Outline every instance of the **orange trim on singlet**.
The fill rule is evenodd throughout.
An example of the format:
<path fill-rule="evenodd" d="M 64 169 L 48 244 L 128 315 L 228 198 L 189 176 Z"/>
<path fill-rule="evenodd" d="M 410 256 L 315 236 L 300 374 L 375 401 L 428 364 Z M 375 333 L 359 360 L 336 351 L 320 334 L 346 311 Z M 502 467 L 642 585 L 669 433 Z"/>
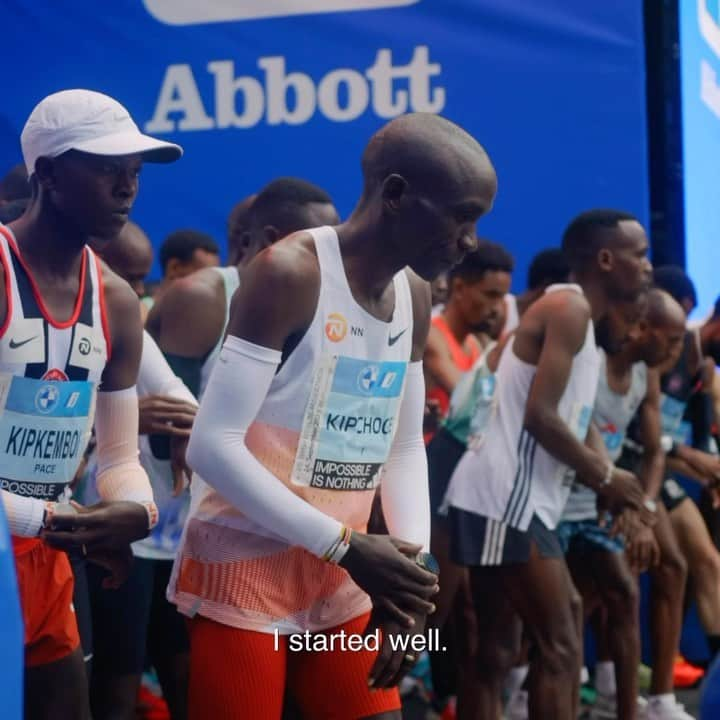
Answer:
<path fill-rule="evenodd" d="M 32 274 L 21 254 L 15 240 L 11 235 L 6 235 L 10 246 L 27 275 L 29 279 L 34 296 L 42 315 L 50 325 L 58 329 L 66 329 L 73 326 L 78 320 L 82 307 L 84 295 L 87 269 L 87 249 L 83 246 L 83 254 L 81 264 L 79 288 L 72 315 L 67 321 L 58 321 L 53 318 L 45 304 Z"/>
<path fill-rule="evenodd" d="M 439 315 L 432 318 L 432 324 L 443 336 L 451 353 L 451 357 L 457 369 L 463 372 L 470 370 L 482 352 L 479 342 L 472 333 L 468 335 L 465 342 L 469 341 L 470 347 L 469 355 L 463 346 L 456 340 L 443 316 Z M 432 399 L 438 402 L 441 414 L 444 418 L 449 409 L 450 395 L 443 387 L 436 386 L 427 392 L 428 399 Z"/>
<path fill-rule="evenodd" d="M 5 320 L 0 328 L 0 338 L 2 338 L 10 325 L 13 309 L 12 290 L 11 285 L 10 259 L 6 257 L 4 252 L 0 250 L 0 261 L 4 270 L 5 280 L 5 291 L 7 308 Z M 0 231 L 9 242 L 11 237 L 7 230 L 0 226 Z"/>
<path fill-rule="evenodd" d="M 112 345 L 108 319 L 107 314 L 105 296 L 105 287 L 102 272 L 102 268 L 99 257 L 96 254 L 94 257 L 96 265 L 98 288 L 98 294 L 100 307 L 101 321 L 106 343 L 106 364 L 110 361 L 112 350 Z"/>
<path fill-rule="evenodd" d="M 432 318 L 432 325 L 440 331 L 446 340 L 449 349 L 454 363 L 458 369 L 463 372 L 469 370 L 480 356 L 482 351 L 478 340 L 473 334 L 468 334 L 465 342 L 470 341 L 470 354 L 468 354 L 465 348 L 459 343 L 450 329 L 442 315 L 438 315 Z"/>

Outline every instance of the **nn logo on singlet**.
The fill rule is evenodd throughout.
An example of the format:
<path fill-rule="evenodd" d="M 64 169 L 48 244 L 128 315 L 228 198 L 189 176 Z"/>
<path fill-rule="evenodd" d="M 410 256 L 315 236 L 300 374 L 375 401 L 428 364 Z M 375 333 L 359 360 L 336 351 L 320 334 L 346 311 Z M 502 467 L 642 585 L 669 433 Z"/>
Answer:
<path fill-rule="evenodd" d="M 330 313 L 328 316 L 325 327 L 325 332 L 327 337 L 330 341 L 335 343 L 340 342 L 346 337 L 348 330 L 348 325 L 347 321 L 343 315 L 339 313 Z"/>

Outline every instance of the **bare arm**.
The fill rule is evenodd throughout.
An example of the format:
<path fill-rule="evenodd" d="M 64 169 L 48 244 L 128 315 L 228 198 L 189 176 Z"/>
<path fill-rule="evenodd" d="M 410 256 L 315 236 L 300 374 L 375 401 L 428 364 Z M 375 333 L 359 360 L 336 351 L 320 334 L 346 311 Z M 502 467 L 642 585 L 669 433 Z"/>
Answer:
<path fill-rule="evenodd" d="M 143 331 L 139 300 L 129 286 L 114 273 L 103 266 L 103 274 L 111 347 L 111 355 L 103 373 L 100 391 L 105 392 L 120 390 L 132 387 L 136 384 L 143 344 L 142 335 Z"/>
<path fill-rule="evenodd" d="M 583 297 L 568 293 L 546 298 L 542 311 L 544 315 L 544 332 L 535 376 L 528 396 L 524 426 L 549 453 L 576 471 L 579 480 L 597 490 L 606 475 L 607 461 L 602 455 L 577 438 L 558 414 L 558 405 L 568 383 L 574 358 L 584 342 L 590 317 L 589 307 Z"/>
<path fill-rule="evenodd" d="M 665 454 L 662 449 L 661 442 L 660 386 L 659 373 L 654 370 L 648 370 L 647 383 L 647 393 L 640 410 L 640 433 L 644 448 L 642 469 L 640 478 L 646 493 L 651 499 L 655 499 L 660 491 L 663 479 L 665 460 Z"/>

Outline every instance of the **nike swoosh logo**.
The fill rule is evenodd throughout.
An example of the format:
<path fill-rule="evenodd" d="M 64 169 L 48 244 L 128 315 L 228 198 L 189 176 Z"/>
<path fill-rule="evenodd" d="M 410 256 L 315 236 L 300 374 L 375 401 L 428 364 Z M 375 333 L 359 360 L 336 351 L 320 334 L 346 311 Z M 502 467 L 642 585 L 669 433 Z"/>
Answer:
<path fill-rule="evenodd" d="M 13 339 L 10 340 L 9 345 L 10 349 L 15 349 L 19 348 L 36 339 L 38 337 L 37 335 L 28 339 L 18 342 Z"/>
<path fill-rule="evenodd" d="M 390 335 L 388 338 L 388 345 L 391 346 L 395 344 L 399 339 L 407 330 L 407 328 L 401 331 L 401 332 L 394 336 Z"/>

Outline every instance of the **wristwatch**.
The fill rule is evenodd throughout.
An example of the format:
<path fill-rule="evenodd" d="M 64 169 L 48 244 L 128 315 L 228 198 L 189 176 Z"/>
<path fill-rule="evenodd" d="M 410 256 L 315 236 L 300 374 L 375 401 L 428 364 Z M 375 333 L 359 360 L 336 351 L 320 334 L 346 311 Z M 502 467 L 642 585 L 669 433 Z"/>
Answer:
<path fill-rule="evenodd" d="M 439 575 L 440 568 L 436 559 L 430 552 L 420 552 L 416 557 L 416 564 L 422 568 L 436 575 Z"/>
<path fill-rule="evenodd" d="M 650 498 L 646 498 L 643 502 L 644 507 L 651 513 L 657 513 L 657 505 L 656 501 Z"/>
<path fill-rule="evenodd" d="M 675 454 L 676 449 L 676 445 L 675 441 L 673 437 L 669 435 L 661 435 L 661 448 L 667 455 L 671 456 Z"/>

